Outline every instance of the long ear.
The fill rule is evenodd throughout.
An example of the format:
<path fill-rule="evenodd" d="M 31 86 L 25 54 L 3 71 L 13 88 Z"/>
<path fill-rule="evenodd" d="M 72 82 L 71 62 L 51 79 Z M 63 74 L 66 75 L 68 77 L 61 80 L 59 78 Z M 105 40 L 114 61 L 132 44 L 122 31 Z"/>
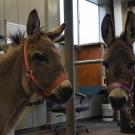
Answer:
<path fill-rule="evenodd" d="M 132 44 L 134 42 L 135 38 L 135 14 L 133 12 L 129 11 L 127 17 L 125 28 L 125 37 L 127 42 L 128 40 L 128 43 Z"/>
<path fill-rule="evenodd" d="M 102 35 L 104 41 L 107 45 L 115 39 L 114 29 L 111 16 L 110 14 L 106 14 L 106 15 L 103 19 L 101 27 L 101 31 Z"/>
<path fill-rule="evenodd" d="M 31 36 L 35 33 L 39 32 L 40 30 L 40 22 L 36 9 L 35 9 L 31 11 L 28 17 L 27 26 L 27 35 L 30 36 Z"/>
<path fill-rule="evenodd" d="M 64 22 L 62 25 L 56 28 L 50 32 L 47 33 L 48 37 L 53 41 L 57 40 L 57 37 L 58 39 L 64 30 L 66 26 L 66 24 Z"/>
<path fill-rule="evenodd" d="M 65 38 L 65 35 L 63 33 L 62 35 L 55 39 L 54 42 L 57 43 L 64 42 Z"/>

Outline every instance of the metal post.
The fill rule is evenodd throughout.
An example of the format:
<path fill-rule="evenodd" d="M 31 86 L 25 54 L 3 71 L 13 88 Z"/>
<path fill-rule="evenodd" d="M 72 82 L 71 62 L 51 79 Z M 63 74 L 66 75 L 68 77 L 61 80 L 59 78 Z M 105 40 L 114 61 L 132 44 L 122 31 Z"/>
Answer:
<path fill-rule="evenodd" d="M 75 124 L 76 126 L 75 117 L 75 103 L 74 105 L 75 99 L 75 91 L 74 87 L 75 89 L 74 76 L 74 54 L 73 37 L 73 4 L 72 0 L 64 0 L 64 20 L 66 24 L 65 37 L 65 56 L 66 66 L 70 81 L 71 81 L 73 88 L 73 96 L 72 96 L 70 101 L 68 102 L 66 110 L 66 118 L 67 122 L 66 124 L 67 126 L 66 135 L 75 135 L 76 133 Z"/>

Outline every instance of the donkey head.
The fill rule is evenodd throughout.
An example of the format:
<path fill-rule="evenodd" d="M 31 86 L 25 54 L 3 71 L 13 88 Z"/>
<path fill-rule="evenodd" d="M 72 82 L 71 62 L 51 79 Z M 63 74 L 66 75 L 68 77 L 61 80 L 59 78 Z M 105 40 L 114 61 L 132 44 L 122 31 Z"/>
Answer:
<path fill-rule="evenodd" d="M 65 24 L 62 24 L 61 26 L 50 32 L 46 33 L 42 32 L 40 26 L 40 21 L 36 10 L 33 10 L 29 15 L 27 25 L 27 34 L 28 36 L 25 43 L 24 44 L 24 65 L 25 69 L 23 73 L 23 86 L 25 90 L 28 94 L 38 93 L 53 101 L 53 102 L 62 103 L 66 102 L 70 97 L 72 93 L 72 89 L 66 73 L 64 68 L 61 62 L 61 60 L 56 48 L 55 47 L 54 42 L 61 34 L 65 28 Z"/>
<path fill-rule="evenodd" d="M 135 58 L 133 55 L 133 49 L 132 45 L 135 39 L 135 15 L 131 12 L 132 11 L 128 12 L 127 18 L 125 26 L 125 30 L 121 35 L 121 36 L 116 38 L 115 36 L 113 24 L 112 19 L 110 14 L 107 14 L 103 19 L 101 28 L 102 34 L 103 39 L 106 44 L 105 55 L 104 53 L 103 62 L 104 67 L 105 65 L 107 85 L 109 90 L 109 97 L 113 108 L 116 109 L 122 109 L 126 106 L 128 106 L 132 103 L 128 100 L 132 100 L 130 98 L 130 96 L 134 82 L 134 78 L 133 80 L 135 73 L 133 71 L 133 66 L 135 63 Z"/>

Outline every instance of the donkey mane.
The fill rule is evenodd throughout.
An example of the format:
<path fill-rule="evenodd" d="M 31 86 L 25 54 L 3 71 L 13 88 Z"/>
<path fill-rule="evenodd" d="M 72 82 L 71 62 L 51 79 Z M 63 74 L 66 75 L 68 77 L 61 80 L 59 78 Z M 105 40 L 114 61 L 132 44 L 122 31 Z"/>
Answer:
<path fill-rule="evenodd" d="M 17 32 L 16 30 L 16 32 L 12 34 L 13 33 L 8 34 L 10 35 L 8 36 L 11 41 L 13 46 L 16 45 L 16 46 L 21 44 L 23 40 L 24 42 L 25 38 L 25 32 L 23 31 L 18 30 Z M 45 27 L 41 27 L 39 33 L 38 32 L 39 38 L 41 35 L 45 35 L 44 28 Z"/>
<path fill-rule="evenodd" d="M 0 75 L 3 75 L 7 73 L 11 67 L 12 63 L 13 65 L 15 60 L 19 55 L 18 54 L 21 49 L 19 49 L 23 46 L 22 43 L 25 39 L 25 32 L 23 32 L 19 30 L 17 31 L 16 32 L 12 34 L 11 32 L 9 35 L 9 37 L 12 42 L 12 46 L 16 46 L 14 47 L 12 47 L 7 49 L 7 53 L 1 56 L 0 57 Z M 39 32 L 39 36 L 45 35 L 45 33 L 43 29 L 43 27 L 41 27 Z M 32 40 L 35 40 L 33 36 Z"/>
<path fill-rule="evenodd" d="M 9 35 L 9 37 L 12 42 L 12 44 L 14 44 L 18 45 L 24 40 L 25 36 L 25 32 L 23 32 L 19 30 L 17 31 L 16 32 L 12 34 L 11 32 Z"/>

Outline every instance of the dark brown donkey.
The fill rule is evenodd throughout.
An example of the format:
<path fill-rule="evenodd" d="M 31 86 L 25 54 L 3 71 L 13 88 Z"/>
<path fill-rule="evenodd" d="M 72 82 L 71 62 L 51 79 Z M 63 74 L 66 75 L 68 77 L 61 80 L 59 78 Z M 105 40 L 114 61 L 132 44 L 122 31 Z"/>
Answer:
<path fill-rule="evenodd" d="M 66 73 L 62 64 L 60 58 L 56 49 L 53 42 L 57 38 L 58 38 L 65 28 L 65 24 L 64 24 L 51 32 L 45 33 L 41 31 L 39 18 L 36 10 L 32 10 L 28 18 L 27 27 L 27 38 L 23 39 L 20 35 L 20 40 L 17 35 L 13 37 L 16 44 L 18 43 L 21 45 L 9 49 L 5 55 L 0 57 L 0 135 L 7 135 L 8 133 L 15 124 L 17 120 L 25 106 L 29 101 L 32 95 L 36 93 L 40 95 L 44 98 L 51 100 L 57 103 L 63 103 L 67 101 L 70 97 L 72 93 L 72 89 Z"/>
<path fill-rule="evenodd" d="M 126 23 L 125 26 L 125 31 L 119 36 L 121 37 L 115 37 L 114 29 L 112 19 L 110 14 L 108 14 L 104 17 L 101 28 L 102 32 L 102 37 L 106 44 L 106 47 L 104 56 L 103 60 L 103 64 L 106 68 L 107 85 L 109 90 L 109 97 L 113 108 L 117 110 L 131 111 L 132 110 L 133 112 L 135 105 L 135 68 L 134 63 L 135 65 L 135 58 L 133 54 L 133 43 L 135 40 L 135 15 L 133 12 L 129 11 L 127 17 Z"/>

